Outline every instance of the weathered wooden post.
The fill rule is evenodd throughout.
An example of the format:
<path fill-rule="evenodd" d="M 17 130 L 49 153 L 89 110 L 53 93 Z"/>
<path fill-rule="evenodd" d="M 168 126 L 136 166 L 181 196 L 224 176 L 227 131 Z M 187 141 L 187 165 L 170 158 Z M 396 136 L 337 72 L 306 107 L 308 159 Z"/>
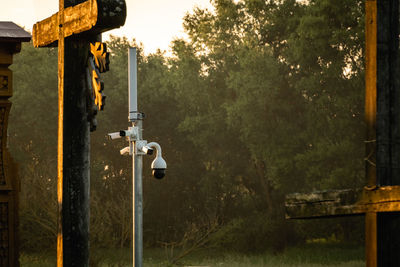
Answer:
<path fill-rule="evenodd" d="M 365 214 L 366 232 L 366 266 L 371 267 L 395 267 L 400 266 L 400 137 L 400 94 L 398 57 L 399 41 L 399 0 L 366 0 L 366 85 L 365 114 L 367 129 L 366 142 L 366 175 L 367 185 L 362 189 L 319 192 L 308 194 L 294 194 L 286 197 L 286 210 L 287 218 L 303 218 L 337 216 L 360 214 Z"/>
<path fill-rule="evenodd" d="M 29 42 L 31 38 L 30 34 L 12 22 L 0 22 L 0 266 L 9 267 L 14 267 L 19 266 L 18 257 L 18 204 L 19 182 L 15 169 L 13 170 L 10 158 L 6 147 L 7 139 L 8 116 L 11 108 L 11 103 L 8 99 L 13 95 L 13 88 L 12 71 L 8 68 L 13 62 L 13 55 L 20 52 L 21 48 L 21 42 Z"/>
<path fill-rule="evenodd" d="M 58 87 L 59 97 L 58 108 L 59 112 L 58 121 L 58 191 L 59 215 L 57 249 L 57 266 L 89 266 L 89 194 L 90 140 L 89 131 L 95 129 L 94 117 L 97 112 L 92 108 L 96 104 L 100 110 L 104 107 L 103 86 L 98 73 L 108 70 L 108 55 L 103 44 L 95 42 L 101 41 L 101 33 L 108 30 L 122 26 L 126 17 L 126 5 L 124 0 L 59 0 L 59 12 L 48 18 L 35 24 L 33 28 L 33 41 L 35 47 L 41 47 L 58 45 Z"/>

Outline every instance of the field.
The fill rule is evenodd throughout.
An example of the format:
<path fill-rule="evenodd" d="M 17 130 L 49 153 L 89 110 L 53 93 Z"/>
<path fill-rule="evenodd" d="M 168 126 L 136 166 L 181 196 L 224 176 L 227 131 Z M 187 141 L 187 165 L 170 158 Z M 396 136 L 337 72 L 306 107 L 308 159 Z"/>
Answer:
<path fill-rule="evenodd" d="M 183 258 L 175 265 L 170 265 L 168 259 L 171 258 L 171 252 L 161 249 L 148 249 L 144 251 L 144 267 L 151 267 L 178 266 L 193 266 L 250 267 L 261 267 L 265 266 L 278 267 L 318 267 L 322 266 L 341 267 L 360 267 L 365 266 L 364 259 L 364 251 L 362 247 L 347 246 L 324 244 L 312 244 L 302 247 L 290 248 L 283 252 L 278 254 L 267 253 L 250 255 L 223 252 L 212 250 L 206 250 L 198 251 Z M 130 249 L 110 250 L 99 249 L 93 251 L 91 257 L 91 267 L 120 267 L 131 266 L 132 257 Z M 20 259 L 22 267 L 39 267 L 55 266 L 54 256 L 34 253 L 22 253 Z"/>

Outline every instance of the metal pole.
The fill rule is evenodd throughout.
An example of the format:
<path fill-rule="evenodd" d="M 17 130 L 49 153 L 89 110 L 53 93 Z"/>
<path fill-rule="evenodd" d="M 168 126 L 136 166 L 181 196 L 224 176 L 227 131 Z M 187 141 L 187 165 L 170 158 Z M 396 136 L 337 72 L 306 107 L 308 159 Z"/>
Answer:
<path fill-rule="evenodd" d="M 136 48 L 129 48 L 128 52 L 129 56 L 129 114 L 128 118 L 132 125 L 128 130 L 122 130 L 119 132 L 108 133 L 109 139 L 117 139 L 123 137 L 129 138 L 129 147 L 126 147 L 120 151 L 121 155 L 132 155 L 133 178 L 132 183 L 133 229 L 132 243 L 133 251 L 133 267 L 143 267 L 143 206 L 142 173 L 142 155 L 151 155 L 154 149 L 157 149 L 156 157 L 152 163 L 151 166 L 155 178 L 160 179 L 164 177 L 167 165 L 161 154 L 161 147 L 156 142 L 151 142 L 147 144 L 147 140 L 142 140 L 142 121 L 144 117 L 144 114 L 138 112 L 137 103 L 137 71 Z"/>
<path fill-rule="evenodd" d="M 143 225 L 143 208 L 142 185 L 142 155 L 139 155 L 136 150 L 136 144 L 134 141 L 131 147 L 133 151 L 132 155 L 133 159 L 132 166 L 133 164 L 133 179 L 132 183 L 133 187 L 133 205 L 133 238 L 132 236 L 133 244 L 133 257 L 134 267 L 143 267 Z M 133 128 L 135 125 L 138 129 L 138 133 L 137 140 L 142 140 L 142 121 L 137 111 L 137 71 L 136 48 L 129 48 L 129 121 L 133 122 Z"/>
<path fill-rule="evenodd" d="M 136 48 L 134 48 L 130 47 L 128 51 L 128 58 L 129 62 L 128 67 L 128 74 L 129 80 L 128 78 L 129 86 L 129 116 L 128 118 L 130 122 L 131 122 L 137 119 L 138 108 L 137 101 L 137 61 Z"/>
<path fill-rule="evenodd" d="M 134 220 L 133 224 L 134 226 L 133 237 L 134 243 L 133 247 L 134 259 L 134 267 L 142 267 L 143 263 L 143 214 L 142 175 L 142 155 L 137 155 L 136 152 L 133 156 L 133 214 Z M 139 130 L 139 141 L 142 137 L 141 129 L 142 131 L 142 122 L 143 121 L 139 120 L 135 123 Z"/>

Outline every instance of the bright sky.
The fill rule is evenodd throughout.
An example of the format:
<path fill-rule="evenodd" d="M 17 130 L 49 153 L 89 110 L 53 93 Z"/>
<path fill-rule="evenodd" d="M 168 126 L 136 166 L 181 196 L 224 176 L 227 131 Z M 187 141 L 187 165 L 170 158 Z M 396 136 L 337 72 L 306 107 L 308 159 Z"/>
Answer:
<path fill-rule="evenodd" d="M 210 0 L 125 0 L 127 4 L 127 18 L 124 26 L 118 29 L 111 31 L 103 35 L 106 40 L 108 34 L 122 36 L 126 36 L 130 41 L 133 37 L 139 42 L 144 43 L 145 53 L 150 53 L 155 52 L 157 48 L 164 50 L 168 50 L 171 41 L 177 37 L 185 37 L 182 25 L 182 19 L 186 12 L 191 11 L 195 6 L 212 9 Z M 1 0 L 0 21 L 12 21 L 30 31 L 35 22 L 45 19 L 58 11 L 58 0 Z"/>

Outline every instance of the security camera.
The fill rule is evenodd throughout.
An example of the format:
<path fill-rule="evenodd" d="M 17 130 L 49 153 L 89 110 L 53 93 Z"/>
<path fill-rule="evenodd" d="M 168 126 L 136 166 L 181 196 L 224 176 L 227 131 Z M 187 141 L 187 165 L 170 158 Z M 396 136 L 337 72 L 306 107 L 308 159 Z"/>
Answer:
<path fill-rule="evenodd" d="M 151 164 L 152 174 L 155 178 L 160 179 L 162 179 L 165 175 L 167 165 L 165 161 L 162 157 L 162 153 L 161 148 L 159 144 L 155 142 L 151 142 L 146 145 L 146 147 L 153 148 L 157 149 L 156 150 L 156 157 Z"/>
<path fill-rule="evenodd" d="M 115 132 L 113 133 L 109 133 L 108 136 L 109 139 L 112 140 L 121 138 L 120 132 Z"/>
<path fill-rule="evenodd" d="M 131 151 L 129 146 L 127 147 L 126 147 L 120 150 L 120 154 L 124 156 L 126 156 L 131 155 Z"/>
<path fill-rule="evenodd" d="M 144 153 L 148 155 L 152 155 L 154 151 L 155 150 L 150 147 L 146 145 L 147 146 L 142 147 L 141 149 Z"/>
<path fill-rule="evenodd" d="M 128 130 L 121 130 L 118 132 L 109 133 L 108 136 L 109 139 L 111 140 L 118 139 L 122 137 L 135 138 L 138 136 L 138 131 L 137 127 L 129 127 Z"/>
<path fill-rule="evenodd" d="M 152 163 L 151 166 L 152 170 L 152 174 L 155 178 L 160 179 L 162 179 L 165 175 L 166 170 L 167 166 L 165 160 L 160 156 L 156 156 L 156 157 Z"/>

